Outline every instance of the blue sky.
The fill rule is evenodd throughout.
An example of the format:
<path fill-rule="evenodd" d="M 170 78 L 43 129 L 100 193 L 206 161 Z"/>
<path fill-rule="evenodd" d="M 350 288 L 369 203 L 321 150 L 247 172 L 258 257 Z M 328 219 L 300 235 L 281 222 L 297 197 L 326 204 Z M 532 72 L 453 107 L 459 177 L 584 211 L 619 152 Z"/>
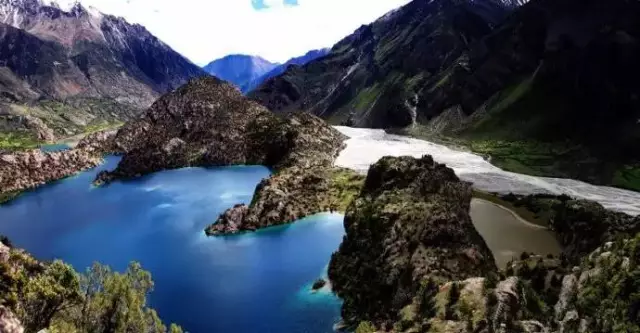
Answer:
<path fill-rule="evenodd" d="M 251 0 L 252 5 L 254 9 L 259 10 L 266 10 L 270 8 L 268 4 L 264 2 L 266 1 L 264 0 Z M 299 5 L 299 4 L 298 0 L 283 0 L 283 5 L 288 6 L 295 6 Z"/>
<path fill-rule="evenodd" d="M 200 65 L 229 54 L 242 54 L 259 55 L 272 62 L 283 62 L 292 57 L 302 55 L 309 50 L 332 46 L 336 42 L 356 30 L 360 25 L 370 23 L 389 11 L 407 3 L 410 0 L 179 0 L 78 0 L 87 7 L 93 7 L 102 12 L 124 17 L 130 22 L 142 24 L 155 35 L 179 52 Z M 71 4 L 77 0 L 56 0 L 63 6 Z"/>

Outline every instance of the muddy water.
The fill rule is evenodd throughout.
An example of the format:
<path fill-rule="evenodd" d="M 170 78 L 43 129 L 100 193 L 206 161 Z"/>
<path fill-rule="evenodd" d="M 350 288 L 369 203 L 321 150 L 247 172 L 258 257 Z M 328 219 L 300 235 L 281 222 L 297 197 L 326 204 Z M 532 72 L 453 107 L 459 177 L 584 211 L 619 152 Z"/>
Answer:
<path fill-rule="evenodd" d="M 474 225 L 486 242 L 493 254 L 499 268 L 504 268 L 506 263 L 513 258 L 518 258 L 522 252 L 528 252 L 543 255 L 552 254 L 556 255 L 560 253 L 561 249 L 557 241 L 553 232 L 543 227 L 529 223 L 507 209 L 485 200 L 477 199 L 473 199 L 471 203 L 471 208 L 470 213 Z"/>

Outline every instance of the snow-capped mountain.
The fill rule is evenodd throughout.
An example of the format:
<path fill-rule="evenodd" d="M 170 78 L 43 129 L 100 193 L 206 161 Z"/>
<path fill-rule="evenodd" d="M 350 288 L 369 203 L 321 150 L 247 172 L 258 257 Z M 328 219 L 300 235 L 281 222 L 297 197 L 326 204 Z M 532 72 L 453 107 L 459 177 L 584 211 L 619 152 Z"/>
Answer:
<path fill-rule="evenodd" d="M 48 3 L 38 0 L 0 0 L 0 91 L 17 100 L 40 98 L 64 98 L 76 96 L 105 97 L 143 107 L 149 105 L 160 95 L 183 84 L 190 78 L 207 74 L 201 69 L 154 36 L 141 25 L 129 23 L 122 18 L 104 14 L 92 8 L 86 8 L 77 2 L 66 11 L 54 3 Z"/>

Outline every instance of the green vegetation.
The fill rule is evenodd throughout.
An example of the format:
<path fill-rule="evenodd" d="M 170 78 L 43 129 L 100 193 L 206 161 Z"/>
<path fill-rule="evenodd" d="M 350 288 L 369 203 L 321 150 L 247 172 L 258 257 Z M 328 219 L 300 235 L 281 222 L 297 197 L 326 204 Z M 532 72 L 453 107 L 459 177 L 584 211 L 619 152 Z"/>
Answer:
<path fill-rule="evenodd" d="M 329 197 L 330 203 L 327 205 L 320 205 L 323 206 L 327 206 L 332 207 L 332 210 L 340 212 L 346 212 L 346 209 L 359 193 L 364 183 L 365 177 L 356 173 L 353 170 L 340 168 L 335 168 L 330 171 L 329 179 L 330 179 Z"/>
<path fill-rule="evenodd" d="M 142 269 L 138 263 L 131 263 L 124 273 L 113 272 L 108 267 L 96 264 L 84 274 L 77 274 L 71 266 L 58 260 L 51 263 L 42 263 L 20 250 L 11 249 L 8 261 L 0 263 L 0 303 L 13 311 L 21 321 L 27 333 L 34 333 L 47 328 L 53 333 L 93 333 L 97 332 L 110 333 L 140 332 L 157 333 L 177 333 L 182 332 L 181 328 L 172 324 L 168 330 L 158 317 L 157 313 L 147 305 L 147 297 L 154 287 L 150 274 Z"/>
<path fill-rule="evenodd" d="M 355 333 L 374 333 L 377 331 L 375 327 L 371 322 L 367 321 L 364 321 L 359 324 L 355 331 Z"/>
<path fill-rule="evenodd" d="M 640 191 L 640 165 L 632 166 L 627 165 L 620 169 L 615 172 L 612 182 L 612 185 L 618 187 L 636 191 Z"/>
<path fill-rule="evenodd" d="M 594 319 L 593 331 L 602 332 L 640 332 L 640 292 L 640 268 L 637 264 L 640 251 L 640 233 L 634 239 L 617 241 L 607 250 L 608 254 L 602 253 L 593 260 L 585 259 L 582 269 L 587 270 L 598 268 L 597 273 L 589 274 L 577 295 L 576 306 L 578 312 Z"/>
<path fill-rule="evenodd" d="M 11 151 L 37 148 L 41 142 L 36 139 L 33 134 L 25 131 L 18 131 L 5 133 L 0 132 L 0 151 L 5 150 Z"/>
<path fill-rule="evenodd" d="M 10 202 L 12 200 L 13 200 L 19 196 L 22 192 L 18 191 L 11 191 L 13 192 L 0 193 L 0 205 Z"/>

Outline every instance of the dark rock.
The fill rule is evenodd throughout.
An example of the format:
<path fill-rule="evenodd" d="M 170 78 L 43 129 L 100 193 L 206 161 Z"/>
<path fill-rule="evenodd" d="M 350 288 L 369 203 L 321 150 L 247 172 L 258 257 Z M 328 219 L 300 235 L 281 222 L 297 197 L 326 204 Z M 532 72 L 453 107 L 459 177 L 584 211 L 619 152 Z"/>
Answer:
<path fill-rule="evenodd" d="M 312 290 L 316 291 L 324 287 L 327 283 L 327 281 L 321 278 L 314 282 L 312 286 Z"/>
<path fill-rule="evenodd" d="M 469 215 L 471 196 L 471 186 L 459 180 L 452 170 L 443 165 L 435 163 L 429 155 L 419 159 L 408 157 L 384 157 L 370 168 L 363 189 L 347 211 L 344 222 L 346 234 L 338 251 L 332 256 L 329 268 L 329 276 L 334 290 L 344 301 L 342 309 L 343 320 L 355 325 L 359 320 L 368 320 L 378 324 L 394 320 L 402 308 L 411 303 L 413 296 L 427 279 L 462 279 L 497 271 L 492 255 L 485 242 L 472 225 Z"/>

